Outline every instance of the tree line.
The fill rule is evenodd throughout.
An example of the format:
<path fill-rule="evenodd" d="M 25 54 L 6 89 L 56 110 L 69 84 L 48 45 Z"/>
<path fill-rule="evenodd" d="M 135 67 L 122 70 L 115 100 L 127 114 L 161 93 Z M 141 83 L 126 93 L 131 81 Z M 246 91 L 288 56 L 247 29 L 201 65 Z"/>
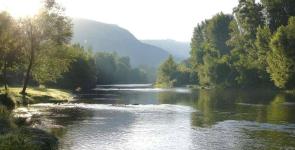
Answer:
<path fill-rule="evenodd" d="M 295 85 L 295 1 L 291 0 L 261 0 L 260 3 L 256 3 L 255 0 L 239 0 L 239 4 L 233 10 L 233 14 L 228 14 L 218 13 L 210 19 L 205 20 L 197 25 L 194 30 L 193 36 L 191 42 L 191 50 L 189 59 L 191 72 L 193 72 L 195 78 L 200 86 L 213 87 L 236 87 L 240 88 L 255 87 L 275 87 L 283 89 L 293 89 Z M 175 81 L 182 80 L 174 76 L 174 71 L 170 72 L 165 75 L 161 73 L 165 67 L 160 67 L 157 82 L 162 82 L 164 78 L 170 78 L 169 81 Z M 167 66 L 171 65 L 169 58 L 163 65 Z M 187 82 L 181 82 L 182 85 Z"/>
<path fill-rule="evenodd" d="M 2 84 L 8 90 L 8 84 L 17 85 L 23 84 L 21 94 L 26 94 L 26 90 L 29 85 L 42 85 L 66 88 L 72 89 L 79 88 L 87 89 L 95 87 L 96 83 L 131 82 L 132 78 L 141 83 L 146 80 L 145 72 L 141 69 L 133 69 L 130 65 L 129 58 L 125 57 L 120 57 L 115 54 L 103 53 L 98 53 L 94 54 L 91 50 L 86 49 L 77 44 L 71 44 L 71 39 L 73 34 L 72 30 L 73 26 L 70 18 L 65 15 L 65 9 L 53 0 L 46 0 L 42 8 L 37 14 L 31 17 L 24 18 L 17 20 L 10 16 L 9 12 L 0 12 L 0 85 Z"/>

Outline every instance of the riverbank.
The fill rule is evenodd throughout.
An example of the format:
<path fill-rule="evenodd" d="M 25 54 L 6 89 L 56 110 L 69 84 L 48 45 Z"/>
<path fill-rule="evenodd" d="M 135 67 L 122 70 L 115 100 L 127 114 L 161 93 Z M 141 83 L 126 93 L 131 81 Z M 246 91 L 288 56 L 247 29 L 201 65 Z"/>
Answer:
<path fill-rule="evenodd" d="M 73 96 L 70 91 L 58 89 L 42 88 L 32 87 L 27 89 L 27 94 L 25 95 L 20 94 L 21 88 L 22 87 L 13 87 L 6 91 L 2 88 L 0 88 L 0 104 L 4 105 L 8 107 L 14 107 L 22 105 L 32 104 L 39 103 L 52 103 L 67 102 L 72 100 Z"/>
<path fill-rule="evenodd" d="M 26 95 L 20 95 L 21 87 L 13 87 L 6 91 L 2 88 L 0 88 L 0 149 L 10 150 L 19 149 L 42 150 L 52 150 L 57 149 L 58 145 L 58 140 L 55 136 L 40 129 L 32 128 L 31 125 L 35 122 L 27 118 L 23 118 L 15 117 L 12 113 L 13 109 L 19 106 L 38 103 L 61 103 L 70 101 L 73 99 L 73 95 L 69 91 L 57 89 L 37 88 L 28 88 Z"/>

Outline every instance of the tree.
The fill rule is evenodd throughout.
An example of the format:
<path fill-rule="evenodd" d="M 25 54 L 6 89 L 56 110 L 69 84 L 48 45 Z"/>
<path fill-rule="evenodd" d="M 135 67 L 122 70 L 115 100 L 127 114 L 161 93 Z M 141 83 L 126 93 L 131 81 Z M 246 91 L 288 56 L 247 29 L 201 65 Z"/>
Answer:
<path fill-rule="evenodd" d="M 257 30 L 255 45 L 257 49 L 257 53 L 258 57 L 257 62 L 258 60 L 258 66 L 259 70 L 266 70 L 267 66 L 267 56 L 271 50 L 269 46 L 271 39 L 272 35 L 269 28 L 265 26 L 266 27 L 259 27 Z"/>
<path fill-rule="evenodd" d="M 268 70 L 275 85 L 280 88 L 294 88 L 295 86 L 295 50 L 294 52 L 295 46 L 295 17 L 291 17 L 287 26 L 283 26 L 279 27 L 277 31 L 272 38 L 270 43 L 271 51 L 268 56 L 267 58 L 268 66 Z"/>
<path fill-rule="evenodd" d="M 231 21 L 234 18 L 230 15 L 226 15 L 221 12 L 222 13 L 216 14 L 218 15 L 213 16 L 213 18 L 209 20 L 205 30 L 205 34 L 206 38 L 205 45 L 206 53 L 209 54 L 214 57 L 216 56 L 219 57 L 226 54 L 229 54 L 230 50 L 230 48 L 226 43 L 226 42 L 230 37 L 229 33 L 230 33 L 229 25 Z"/>
<path fill-rule="evenodd" d="M 194 33 L 191 42 L 191 67 L 198 75 L 199 84 L 205 86 L 220 86 L 225 87 L 229 86 L 248 87 L 274 87 L 273 82 L 277 87 L 284 88 L 293 88 L 295 79 L 294 74 L 294 59 L 295 55 L 294 48 L 294 20 L 291 16 L 295 16 L 295 0 L 261 0 L 261 3 L 256 3 L 255 0 L 239 0 L 239 5 L 233 9 L 233 16 L 225 15 L 221 13 L 216 15 L 210 19 L 202 22 L 194 29 Z M 286 21 L 291 17 L 288 24 Z"/>
<path fill-rule="evenodd" d="M 204 53 L 203 44 L 205 41 L 205 28 L 208 22 L 207 21 L 203 21 L 195 27 L 192 39 L 191 38 L 191 43 L 190 60 L 193 68 L 196 70 L 198 68 L 196 68 L 198 64 L 202 64 L 203 62 L 203 57 Z"/>
<path fill-rule="evenodd" d="M 234 8 L 233 13 L 240 32 L 242 34 L 248 36 L 248 38 L 252 40 L 256 38 L 256 31 L 259 26 L 263 25 L 264 21 L 262 9 L 263 11 L 263 9 L 262 5 L 258 3 L 255 3 L 255 0 L 239 0 L 239 2 L 238 6 Z"/>
<path fill-rule="evenodd" d="M 74 54 L 74 61 L 70 63 L 69 71 L 63 74 L 62 78 L 58 79 L 58 80 L 55 84 L 56 86 L 68 89 L 75 90 L 77 89 L 88 90 L 95 87 L 96 85 L 97 79 L 96 74 L 96 70 L 94 57 L 91 51 L 87 51 L 82 47 L 76 44 L 69 47 L 70 51 Z"/>
<path fill-rule="evenodd" d="M 237 7 L 235 7 L 233 13 L 235 18 L 232 22 L 230 27 L 231 29 L 231 37 L 227 44 L 232 47 L 231 55 L 231 59 L 232 67 L 235 73 L 235 79 L 237 86 L 247 87 L 248 86 L 264 85 L 270 83 L 268 79 L 265 65 L 261 65 L 260 61 L 258 61 L 260 56 L 259 51 L 255 43 L 257 35 L 257 28 L 263 25 L 264 21 L 263 14 L 263 8 L 261 4 L 255 2 L 255 0 L 239 0 L 239 3 Z"/>
<path fill-rule="evenodd" d="M 116 57 L 115 59 L 116 69 L 115 74 L 114 72 L 115 76 L 115 78 L 114 76 L 116 82 L 119 83 L 123 81 L 125 82 L 125 83 L 130 81 L 129 77 L 131 74 L 131 67 L 129 57 Z"/>
<path fill-rule="evenodd" d="M 180 85 L 197 84 L 198 82 L 198 78 L 195 70 L 193 70 L 189 61 L 190 60 L 185 60 L 181 62 L 177 65 L 177 80 L 176 85 Z"/>
<path fill-rule="evenodd" d="M 277 28 L 281 26 L 282 25 L 286 25 L 288 24 L 288 20 L 290 16 L 295 16 L 295 1 L 293 0 L 261 0 L 262 5 L 265 7 L 266 12 L 266 18 L 267 24 L 273 33 L 274 32 L 275 32 Z"/>
<path fill-rule="evenodd" d="M 191 44 L 192 49 L 191 52 L 191 63 L 193 68 L 198 75 L 199 84 L 207 86 L 221 84 L 227 80 L 229 75 L 230 75 L 230 71 L 228 72 L 223 72 L 230 69 L 227 69 L 223 71 L 218 71 L 221 66 L 225 67 L 225 66 L 229 67 L 227 62 L 224 62 L 224 57 L 230 53 L 230 47 L 226 43 L 230 37 L 230 30 L 229 25 L 232 19 L 233 19 L 231 15 L 224 15 L 223 13 L 219 13 L 209 20 L 207 20 L 201 24 L 196 27 L 194 33 Z M 218 77 L 224 78 L 222 79 Z"/>
<path fill-rule="evenodd" d="M 20 48 L 21 43 L 20 32 L 19 27 L 16 21 L 6 12 L 2 12 L 1 14 L 0 12 L 0 54 L 1 52 L 0 59 L 0 66 L 3 82 L 6 91 L 8 89 L 7 76 L 8 71 L 10 71 L 17 70 L 15 69 L 20 66 L 16 65 L 19 63 L 21 54 L 22 54 L 21 47 Z"/>
<path fill-rule="evenodd" d="M 174 86 L 177 79 L 177 65 L 174 60 L 172 56 L 170 55 L 166 61 L 160 65 L 159 69 L 158 70 L 157 81 L 157 85 L 167 87 L 172 87 Z"/>
<path fill-rule="evenodd" d="M 105 84 L 109 84 L 114 82 L 115 76 L 114 72 L 115 73 L 117 69 L 116 62 L 115 60 L 117 56 L 116 54 L 107 53 L 103 52 L 99 52 L 95 54 L 95 58 L 97 75 L 98 83 Z"/>
<path fill-rule="evenodd" d="M 203 61 L 203 57 L 205 53 L 203 48 L 205 40 L 205 28 L 208 22 L 207 21 L 203 21 L 194 28 L 194 31 L 193 36 L 191 40 L 191 44 L 190 59 L 191 69 L 193 73 L 194 74 L 195 74 L 199 81 L 198 75 L 198 71 L 200 71 L 197 67 L 204 63 Z M 197 80 L 196 78 L 195 80 Z"/>
<path fill-rule="evenodd" d="M 102 84 L 123 83 L 139 83 L 146 82 L 147 80 L 146 72 L 143 71 L 143 69 L 136 68 L 132 68 L 130 64 L 130 60 L 129 57 L 121 57 L 119 56 L 115 53 L 97 52 L 95 55 L 95 64 L 97 73 L 97 83 Z"/>
<path fill-rule="evenodd" d="M 24 37 L 27 41 L 25 47 L 26 55 L 25 53 L 26 61 L 26 65 L 27 67 L 22 92 L 20 93 L 25 94 L 28 83 L 31 76 L 40 83 L 44 83 L 47 81 L 54 81 L 61 76 L 61 74 L 67 71 L 70 64 L 72 60 L 72 58 L 68 56 L 66 44 L 69 43 L 72 35 L 72 25 L 70 19 L 64 16 L 63 9 L 53 0 L 45 1 L 44 9 L 37 15 L 33 17 L 27 19 L 22 22 L 22 28 L 24 32 Z"/>

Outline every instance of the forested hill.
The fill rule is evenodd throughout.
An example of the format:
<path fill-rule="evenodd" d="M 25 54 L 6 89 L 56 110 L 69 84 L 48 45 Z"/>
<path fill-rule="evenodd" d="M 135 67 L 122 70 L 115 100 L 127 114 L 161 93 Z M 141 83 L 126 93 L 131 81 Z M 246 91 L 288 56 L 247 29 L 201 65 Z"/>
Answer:
<path fill-rule="evenodd" d="M 190 46 L 189 42 L 180 42 L 173 40 L 168 39 L 166 40 L 142 40 L 142 42 L 159 47 L 165 50 L 169 53 L 173 55 L 177 60 L 183 60 L 188 58 L 189 56 Z"/>
<path fill-rule="evenodd" d="M 111 52 L 115 52 L 122 56 L 129 56 L 130 60 L 132 66 L 146 65 L 156 67 L 168 57 L 169 53 L 158 47 L 143 43 L 137 39 L 128 31 L 116 25 L 107 24 L 91 20 L 81 19 L 73 19 L 74 29 L 74 35 L 72 41 L 75 43 L 79 43 L 87 48 L 88 47 L 92 48 L 95 52 L 102 51 Z"/>

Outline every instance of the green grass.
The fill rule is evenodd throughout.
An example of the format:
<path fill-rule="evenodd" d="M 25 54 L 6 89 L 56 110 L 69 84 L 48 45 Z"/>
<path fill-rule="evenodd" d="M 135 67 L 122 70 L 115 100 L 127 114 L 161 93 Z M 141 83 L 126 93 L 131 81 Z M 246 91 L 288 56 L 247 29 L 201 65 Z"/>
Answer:
<path fill-rule="evenodd" d="M 56 150 L 58 147 L 58 140 L 55 136 L 44 131 L 39 129 L 24 127 L 20 127 L 12 131 L 7 133 L 0 136 L 0 149 L 10 150 Z"/>
<path fill-rule="evenodd" d="M 0 147 L 1 149 L 10 150 L 15 150 L 19 149 L 28 150 L 36 150 L 40 149 L 38 145 L 36 145 L 36 144 L 29 142 L 33 140 L 28 136 L 19 132 L 17 129 L 16 131 L 10 132 L 6 134 L 0 135 Z"/>
<path fill-rule="evenodd" d="M 49 103 L 66 102 L 72 100 L 73 96 L 69 91 L 58 89 L 43 88 L 31 87 L 27 89 L 27 93 L 25 96 L 19 93 L 23 89 L 20 87 L 11 87 L 7 92 L 3 89 L 5 88 L 0 88 L 0 103 L 3 102 L 9 103 L 10 100 L 15 105 L 38 103 L 42 102 L 45 103 Z"/>

